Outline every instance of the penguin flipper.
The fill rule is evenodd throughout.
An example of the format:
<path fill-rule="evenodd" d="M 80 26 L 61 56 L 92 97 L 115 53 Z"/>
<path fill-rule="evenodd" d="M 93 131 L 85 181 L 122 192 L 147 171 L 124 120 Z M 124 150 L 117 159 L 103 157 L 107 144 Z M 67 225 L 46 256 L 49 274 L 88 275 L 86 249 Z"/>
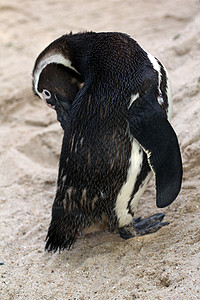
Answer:
<path fill-rule="evenodd" d="M 149 164 L 156 177 L 156 203 L 158 208 L 166 207 L 174 201 L 180 191 L 182 179 L 182 163 L 179 145 L 176 134 L 168 121 L 157 100 L 157 87 L 155 83 L 146 81 L 145 88 L 140 94 L 139 96 L 133 103 L 129 109 L 128 116 L 129 125 L 131 134 L 141 146 L 147 155 Z"/>

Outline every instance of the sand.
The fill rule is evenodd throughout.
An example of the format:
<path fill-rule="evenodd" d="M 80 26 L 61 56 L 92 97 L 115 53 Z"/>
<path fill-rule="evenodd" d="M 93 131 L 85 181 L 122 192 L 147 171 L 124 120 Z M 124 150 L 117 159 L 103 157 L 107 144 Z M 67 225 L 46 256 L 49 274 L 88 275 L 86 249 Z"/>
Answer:
<path fill-rule="evenodd" d="M 200 2 L 196 0 L 139 0 L 86 1 L 52 0 L 45 1 L 11 0 L 1 0 L 0 7 L 0 160 L 0 263 L 0 299 L 171 299 L 200 299 L 200 140 Z M 161 60 L 168 69 L 172 82 L 174 105 L 174 111 L 172 123 L 178 136 L 181 148 L 184 167 L 184 174 L 182 190 L 175 202 L 165 209 L 157 209 L 155 205 L 155 190 L 153 180 L 139 204 L 136 216 L 145 217 L 161 211 L 166 214 L 165 220 L 171 223 L 154 234 L 123 241 L 118 234 L 106 232 L 92 233 L 78 239 L 72 250 L 53 254 L 44 252 L 45 238 L 51 215 L 51 208 L 55 192 L 59 155 L 63 132 L 56 120 L 55 112 L 47 107 L 37 98 L 32 95 L 31 86 L 31 73 L 36 57 L 50 41 L 70 31 L 77 32 L 85 30 L 102 31 L 119 31 L 128 33 L 133 37 L 146 49 Z"/>

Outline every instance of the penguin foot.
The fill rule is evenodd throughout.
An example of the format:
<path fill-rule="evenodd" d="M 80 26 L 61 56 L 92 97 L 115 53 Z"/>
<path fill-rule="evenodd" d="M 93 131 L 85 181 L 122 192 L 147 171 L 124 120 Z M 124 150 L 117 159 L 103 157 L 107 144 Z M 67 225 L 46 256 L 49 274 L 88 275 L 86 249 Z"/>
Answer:
<path fill-rule="evenodd" d="M 121 228 L 119 228 L 119 232 L 120 236 L 124 239 L 128 239 L 136 236 L 140 236 L 156 232 L 157 231 L 164 226 L 169 225 L 169 222 L 162 222 L 163 218 L 164 218 L 165 214 L 161 213 L 157 213 L 147 218 L 143 219 L 140 217 L 136 219 L 133 219 L 132 224 Z"/>

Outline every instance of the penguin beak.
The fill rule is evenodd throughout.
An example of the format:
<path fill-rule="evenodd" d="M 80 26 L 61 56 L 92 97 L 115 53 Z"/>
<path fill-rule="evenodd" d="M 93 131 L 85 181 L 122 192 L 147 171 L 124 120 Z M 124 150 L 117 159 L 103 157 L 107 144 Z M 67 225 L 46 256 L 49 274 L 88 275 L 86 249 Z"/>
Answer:
<path fill-rule="evenodd" d="M 42 99 L 48 107 L 49 107 L 55 110 L 55 106 L 54 106 L 50 104 L 51 100 L 51 98 L 47 97 L 44 92 L 41 93 Z"/>

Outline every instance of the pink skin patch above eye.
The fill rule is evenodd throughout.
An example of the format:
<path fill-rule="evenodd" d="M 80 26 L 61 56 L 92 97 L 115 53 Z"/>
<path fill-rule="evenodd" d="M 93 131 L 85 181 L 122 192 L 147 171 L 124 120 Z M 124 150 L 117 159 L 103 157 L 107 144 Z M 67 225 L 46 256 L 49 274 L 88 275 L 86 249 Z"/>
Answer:
<path fill-rule="evenodd" d="M 46 105 L 51 108 L 54 109 L 55 109 L 55 106 L 50 105 L 52 104 L 47 103 L 47 101 L 49 98 L 45 93 L 43 90 L 42 94 L 42 98 Z"/>

